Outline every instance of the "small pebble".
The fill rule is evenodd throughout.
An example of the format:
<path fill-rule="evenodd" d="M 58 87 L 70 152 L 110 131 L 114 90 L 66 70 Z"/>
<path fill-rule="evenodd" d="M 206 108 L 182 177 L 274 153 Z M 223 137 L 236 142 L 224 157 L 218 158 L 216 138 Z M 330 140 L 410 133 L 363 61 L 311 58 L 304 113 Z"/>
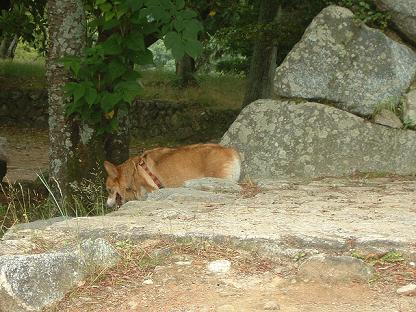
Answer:
<path fill-rule="evenodd" d="M 271 310 L 275 311 L 276 310 L 280 310 L 280 308 L 279 304 L 275 301 L 270 301 L 266 302 L 264 306 L 264 310 L 271 311 Z"/>
<path fill-rule="evenodd" d="M 174 263 L 177 265 L 182 266 L 188 266 L 192 264 L 192 261 L 178 261 Z"/>
<path fill-rule="evenodd" d="M 216 260 L 209 263 L 208 262 L 207 268 L 210 272 L 217 273 L 225 273 L 229 271 L 231 267 L 231 262 L 228 260 Z"/>
<path fill-rule="evenodd" d="M 152 285 L 154 283 L 153 280 L 149 279 L 145 279 L 147 280 L 144 280 L 142 284 L 145 285 Z"/>
<path fill-rule="evenodd" d="M 416 284 L 410 283 L 410 284 L 403 286 L 399 288 L 398 288 L 396 292 L 401 295 L 412 295 L 416 294 Z"/>

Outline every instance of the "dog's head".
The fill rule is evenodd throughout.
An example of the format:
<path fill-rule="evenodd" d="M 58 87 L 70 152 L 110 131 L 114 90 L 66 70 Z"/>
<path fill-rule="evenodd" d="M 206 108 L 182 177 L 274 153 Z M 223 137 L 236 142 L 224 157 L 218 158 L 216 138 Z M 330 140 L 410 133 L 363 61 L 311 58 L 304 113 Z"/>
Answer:
<path fill-rule="evenodd" d="M 112 207 L 116 205 L 118 207 L 127 202 L 127 201 L 141 199 L 145 193 L 151 191 L 152 189 L 144 176 L 142 168 L 136 164 L 134 160 L 129 160 L 122 164 L 117 166 L 116 166 L 108 161 L 104 161 L 104 167 L 108 175 L 106 182 L 106 188 L 108 193 L 107 206 Z"/>

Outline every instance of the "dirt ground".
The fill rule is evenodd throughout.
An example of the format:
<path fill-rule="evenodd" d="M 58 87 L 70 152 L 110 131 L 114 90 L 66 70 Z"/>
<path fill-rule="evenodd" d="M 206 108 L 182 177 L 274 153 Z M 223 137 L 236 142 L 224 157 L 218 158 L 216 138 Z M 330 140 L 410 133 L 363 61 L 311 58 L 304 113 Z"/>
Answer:
<path fill-rule="evenodd" d="M 0 136 L 5 137 L 8 141 L 8 158 L 9 158 L 7 174 L 3 181 L 15 182 L 19 180 L 35 180 L 39 174 L 48 169 L 48 150 L 49 140 L 47 130 L 6 127 L 0 127 Z M 144 145 L 153 145 L 153 142 L 146 142 L 142 143 L 133 143 L 130 152 L 133 155 L 142 151 Z"/>
<path fill-rule="evenodd" d="M 333 285 L 298 279 L 296 273 L 298 262 L 291 260 L 264 259 L 250 253 L 213 246 L 201 250 L 196 249 L 190 250 L 188 245 L 187 250 L 174 249 L 171 254 L 153 266 L 143 268 L 144 262 L 139 265 L 130 263 L 97 275 L 65 298 L 61 303 L 48 311 L 82 312 L 80 311 L 102 312 L 125 311 L 167 312 L 192 311 L 196 312 L 213 311 L 223 312 L 242 311 L 259 311 L 276 310 L 290 312 L 348 312 L 352 311 L 369 312 L 409 312 L 416 311 L 416 298 L 399 296 L 394 292 L 399 285 L 404 283 L 411 273 L 415 279 L 415 271 L 403 265 L 386 264 L 378 267 L 377 279 L 367 284 L 352 283 Z M 213 273 L 208 271 L 207 264 L 214 259 L 228 259 L 231 263 L 231 270 L 227 273 Z M 147 246 L 145 254 L 150 255 L 150 259 L 156 259 L 154 246 Z M 165 246 L 156 250 L 172 250 Z"/>

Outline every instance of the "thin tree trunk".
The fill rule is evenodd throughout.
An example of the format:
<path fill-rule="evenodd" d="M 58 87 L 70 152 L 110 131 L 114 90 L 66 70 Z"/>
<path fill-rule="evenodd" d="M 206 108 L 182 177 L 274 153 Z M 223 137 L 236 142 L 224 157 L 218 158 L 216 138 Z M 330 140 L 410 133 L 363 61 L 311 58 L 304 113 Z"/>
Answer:
<path fill-rule="evenodd" d="M 5 37 L 4 35 L 0 44 L 0 58 L 7 58 L 7 51 L 9 46 L 10 40 L 9 36 L 5 35 Z"/>
<path fill-rule="evenodd" d="M 86 35 L 85 15 L 82 0 L 47 0 L 48 22 L 48 35 L 49 39 L 48 46 L 47 72 L 49 105 L 49 132 L 50 144 L 49 157 L 50 161 L 49 180 L 54 191 L 54 195 L 62 203 L 72 202 L 72 193 L 77 183 L 96 166 L 96 161 L 103 153 L 100 149 L 94 130 L 69 118 L 65 114 L 66 101 L 63 88 L 65 84 L 70 78 L 68 73 L 58 61 L 62 57 L 66 55 L 80 55 L 85 47 Z"/>
<path fill-rule="evenodd" d="M 117 114 L 118 122 L 118 127 L 115 133 L 107 135 L 105 142 L 105 158 L 111 162 L 117 164 L 121 164 L 129 158 L 130 135 L 129 118 L 129 113 L 121 114 Z"/>
<path fill-rule="evenodd" d="M 16 47 L 17 49 L 18 39 L 19 39 L 18 35 L 14 35 L 14 36 L 8 48 L 7 53 L 7 57 L 11 59 L 13 59 L 15 55 Z"/>
<path fill-rule="evenodd" d="M 275 43 L 275 41 L 270 33 L 266 32 L 261 32 L 256 40 L 253 53 L 251 60 L 246 90 L 242 106 L 244 107 L 257 99 L 266 98 L 270 98 L 272 94 L 273 82 L 276 65 L 276 55 L 277 49 Z M 258 20 L 259 24 L 264 25 L 273 22 L 281 9 L 277 0 L 261 0 Z"/>
<path fill-rule="evenodd" d="M 195 72 L 195 61 L 192 57 L 187 54 L 185 54 L 183 58 L 179 61 L 176 62 L 176 74 L 179 78 L 181 83 L 181 86 L 185 87 L 191 85 L 196 84 L 196 80 L 194 76 Z"/>

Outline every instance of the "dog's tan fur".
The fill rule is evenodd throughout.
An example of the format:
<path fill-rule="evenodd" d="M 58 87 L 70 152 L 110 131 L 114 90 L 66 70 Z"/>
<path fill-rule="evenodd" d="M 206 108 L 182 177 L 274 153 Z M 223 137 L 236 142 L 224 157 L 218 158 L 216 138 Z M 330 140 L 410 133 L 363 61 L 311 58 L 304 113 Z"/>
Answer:
<path fill-rule="evenodd" d="M 205 177 L 213 177 L 226 179 L 234 181 L 238 181 L 240 173 L 240 158 L 236 150 L 216 144 L 196 144 L 175 148 L 156 148 L 145 152 L 140 156 L 133 157 L 120 165 L 116 166 L 107 161 L 104 162 L 104 166 L 108 174 L 106 185 L 109 196 L 107 202 L 108 206 L 118 205 L 130 200 L 141 199 L 144 194 L 159 189 L 149 175 L 139 164 L 140 160 L 143 159 L 149 169 L 160 181 L 164 187 L 178 187 L 188 180 Z"/>

